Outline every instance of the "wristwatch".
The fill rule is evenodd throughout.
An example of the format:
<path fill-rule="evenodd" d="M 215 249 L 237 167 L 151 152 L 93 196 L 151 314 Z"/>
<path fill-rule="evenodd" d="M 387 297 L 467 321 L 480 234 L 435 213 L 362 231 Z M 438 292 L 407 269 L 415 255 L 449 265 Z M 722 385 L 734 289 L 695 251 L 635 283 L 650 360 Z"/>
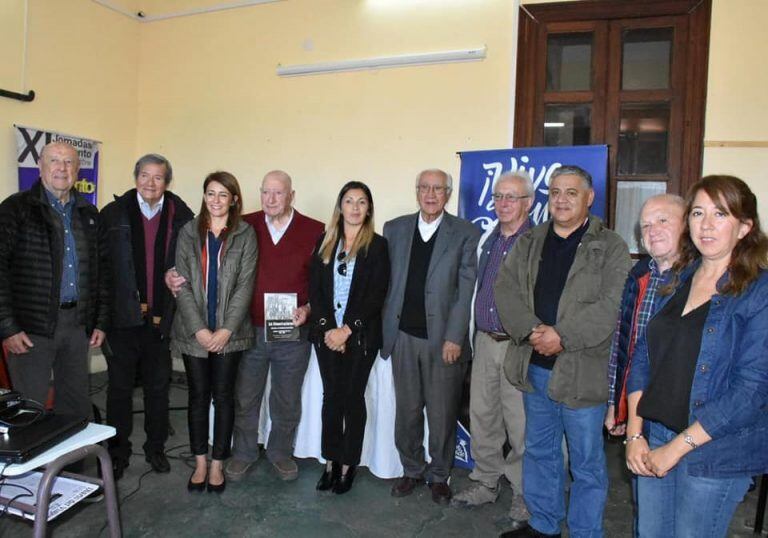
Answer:
<path fill-rule="evenodd" d="M 683 437 L 683 441 L 687 444 L 693 449 L 697 449 L 699 445 L 695 443 L 692 436 L 688 433 L 686 432 Z"/>

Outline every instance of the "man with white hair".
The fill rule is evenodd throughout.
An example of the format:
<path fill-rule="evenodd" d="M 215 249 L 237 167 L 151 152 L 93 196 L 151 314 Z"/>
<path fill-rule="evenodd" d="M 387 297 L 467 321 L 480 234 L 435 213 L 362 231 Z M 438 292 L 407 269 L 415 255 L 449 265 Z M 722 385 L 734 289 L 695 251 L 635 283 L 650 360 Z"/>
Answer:
<path fill-rule="evenodd" d="M 259 456 L 258 435 L 260 411 L 268 373 L 270 377 L 269 411 L 272 425 L 266 445 L 266 455 L 280 478 L 287 481 L 298 478 L 298 468 L 292 457 L 296 432 L 301 416 L 301 390 L 309 360 L 311 349 L 305 324 L 309 314 L 309 267 L 315 244 L 325 228 L 322 223 L 303 215 L 293 208 L 295 193 L 290 176 L 282 170 L 272 170 L 265 175 L 260 189 L 262 210 L 242 217 L 256 230 L 259 253 L 256 280 L 251 307 L 251 316 L 256 334 L 254 346 L 243 354 L 239 368 L 235 392 L 235 424 L 233 444 L 233 455 L 225 470 L 227 478 L 235 481 L 244 477 Z M 301 327 L 299 341 L 266 342 L 265 334 L 264 293 L 297 293 L 298 306 L 293 313 L 294 325 Z"/>
<path fill-rule="evenodd" d="M 8 356 L 8 366 L 13 387 L 28 398 L 45 404 L 52 372 L 55 395 L 54 410 L 57 414 L 70 414 L 85 418 L 92 414 L 88 386 L 88 348 L 102 345 L 109 316 L 107 261 L 104 249 L 100 248 L 98 210 L 73 188 L 79 173 L 79 156 L 74 146 L 60 142 L 51 142 L 42 149 L 39 162 L 40 178 L 29 190 L 10 195 L 0 206 L 0 227 L 3 231 L 0 241 L 0 336 Z"/>
<path fill-rule="evenodd" d="M 392 487 L 391 494 L 396 497 L 409 496 L 424 479 L 430 484 L 433 502 L 443 505 L 448 504 L 452 495 L 448 482 L 455 452 L 455 433 L 463 380 L 470 355 L 468 336 L 470 306 L 476 275 L 476 250 L 480 233 L 472 224 L 447 213 L 445 207 L 453 190 L 451 176 L 442 170 L 430 169 L 417 174 L 416 189 L 419 211 L 384 223 L 383 236 L 388 239 L 391 264 L 390 286 L 383 311 L 383 359 L 392 356 L 396 400 L 395 443 L 405 472 Z M 423 443 L 425 409 L 428 421 L 430 462 L 426 464 Z"/>
<path fill-rule="evenodd" d="M 499 176 L 493 187 L 494 209 L 499 221 L 482 236 L 478 250 L 478 266 L 476 291 L 473 303 L 473 314 L 474 350 L 470 391 L 470 408 L 471 448 L 475 466 L 469 478 L 476 484 L 454 496 L 452 503 L 457 506 L 471 507 L 497 501 L 500 491 L 499 479 L 504 475 L 512 486 L 514 493 L 510 518 L 521 523 L 528 519 L 528 515 L 522 496 L 522 459 L 524 451 L 525 419 L 522 392 L 511 384 L 504 375 L 503 365 L 510 339 L 499 318 L 494 292 L 494 285 L 501 265 L 517 239 L 531 227 L 529 213 L 534 201 L 534 187 L 528 174 L 523 171 L 512 171 Z M 510 448 L 505 458 L 502 451 L 506 440 Z"/>
<path fill-rule="evenodd" d="M 626 427 L 627 412 L 625 382 L 629 371 L 631 355 L 638 337 L 643 331 L 651 315 L 659 286 L 664 283 L 669 270 L 679 256 L 679 240 L 684 228 L 685 202 L 682 197 L 671 194 L 660 194 L 647 199 L 641 208 L 639 226 L 642 245 L 650 256 L 639 260 L 631 270 L 625 283 L 616 331 L 612 342 L 608 373 L 609 379 L 609 395 L 605 426 L 611 435 L 623 435 Z"/>

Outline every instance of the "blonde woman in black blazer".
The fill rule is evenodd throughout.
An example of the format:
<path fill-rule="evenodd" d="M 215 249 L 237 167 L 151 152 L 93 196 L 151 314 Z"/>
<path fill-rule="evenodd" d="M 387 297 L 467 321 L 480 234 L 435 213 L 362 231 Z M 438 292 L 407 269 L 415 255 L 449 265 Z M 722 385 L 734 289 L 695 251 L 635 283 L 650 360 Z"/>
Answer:
<path fill-rule="evenodd" d="M 371 369 L 382 343 L 381 312 L 388 287 L 390 266 L 386 239 L 374 232 L 373 201 L 369 188 L 363 183 L 351 180 L 341 189 L 327 231 L 320 239 L 312 259 L 310 291 L 312 334 L 324 387 L 322 415 L 322 455 L 327 461 L 326 467 L 317 485 L 318 490 L 344 494 L 351 488 L 361 453 L 366 420 L 365 390 Z"/>

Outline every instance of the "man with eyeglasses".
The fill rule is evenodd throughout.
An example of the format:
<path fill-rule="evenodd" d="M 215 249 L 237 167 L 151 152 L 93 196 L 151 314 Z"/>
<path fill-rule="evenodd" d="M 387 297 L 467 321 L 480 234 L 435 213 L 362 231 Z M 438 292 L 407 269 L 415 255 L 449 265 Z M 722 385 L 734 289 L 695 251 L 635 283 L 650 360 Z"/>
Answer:
<path fill-rule="evenodd" d="M 566 517 L 570 537 L 603 537 L 603 514 L 608 488 L 608 480 L 602 433 L 608 391 L 607 374 L 609 351 L 624 283 L 630 264 L 628 249 L 622 238 L 589 213 L 594 197 L 591 174 L 577 166 L 563 165 L 552 174 L 549 186 L 549 212 L 552 220 L 532 228 L 519 239 L 501 266 L 494 290 L 501 323 L 511 338 L 504 365 L 505 375 L 512 385 L 523 391 L 526 425 L 523 465 L 524 500 L 530 515 L 528 523 L 501 536 L 526 537 L 561 536 L 561 524 Z M 562 451 L 563 435 L 566 439 L 572 478 L 568 509 L 566 513 L 564 485 L 566 471 Z"/>
<path fill-rule="evenodd" d="M 476 273 L 476 250 L 480 233 L 473 225 L 447 213 L 445 208 L 452 191 L 452 177 L 442 170 L 430 169 L 417 174 L 416 192 L 419 209 L 418 213 L 402 216 L 386 223 L 383 232 L 388 241 L 391 264 L 390 286 L 383 311 L 383 358 L 392 357 L 396 402 L 395 441 L 404 471 L 391 490 L 393 497 L 409 496 L 424 479 L 430 484 L 433 502 L 447 505 L 452 495 L 448 483 L 455 450 L 456 423 L 464 376 L 470 355 L 468 336 L 470 306 Z M 428 421 L 430 463 L 426 464 L 423 444 L 425 407 Z"/>
<path fill-rule="evenodd" d="M 534 201 L 534 187 L 530 177 L 523 171 L 512 171 L 499 176 L 493 187 L 494 209 L 499 221 L 482 236 L 478 250 L 478 275 L 473 306 L 470 332 L 474 334 L 474 349 L 470 393 L 470 405 L 471 451 L 476 464 L 469 478 L 476 483 L 455 496 L 452 502 L 455 506 L 472 507 L 495 502 L 500 494 L 500 478 L 504 475 L 512 486 L 514 493 L 509 517 L 520 525 L 529 517 L 522 496 L 522 460 L 524 448 L 525 418 L 522 393 L 507 380 L 503 371 L 504 360 L 510 340 L 499 318 L 494 295 L 494 286 L 500 266 L 519 237 L 531 228 L 529 213 Z M 503 451 L 505 440 L 510 448 L 505 458 Z"/>

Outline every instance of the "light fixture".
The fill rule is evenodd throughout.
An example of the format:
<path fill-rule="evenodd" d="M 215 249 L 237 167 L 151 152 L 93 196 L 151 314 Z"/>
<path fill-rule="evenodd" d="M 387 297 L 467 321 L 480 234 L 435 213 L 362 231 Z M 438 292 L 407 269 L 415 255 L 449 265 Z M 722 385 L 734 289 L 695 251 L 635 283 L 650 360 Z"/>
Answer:
<path fill-rule="evenodd" d="M 565 127 L 565 123 L 563 122 L 545 122 L 544 125 L 545 128 L 560 128 Z"/>
<path fill-rule="evenodd" d="M 283 77 L 376 69 L 418 65 L 478 61 L 483 60 L 486 56 L 487 46 L 479 48 L 422 53 L 351 60 L 345 60 L 312 64 L 296 65 L 287 66 L 279 65 L 276 70 L 277 75 Z"/>

